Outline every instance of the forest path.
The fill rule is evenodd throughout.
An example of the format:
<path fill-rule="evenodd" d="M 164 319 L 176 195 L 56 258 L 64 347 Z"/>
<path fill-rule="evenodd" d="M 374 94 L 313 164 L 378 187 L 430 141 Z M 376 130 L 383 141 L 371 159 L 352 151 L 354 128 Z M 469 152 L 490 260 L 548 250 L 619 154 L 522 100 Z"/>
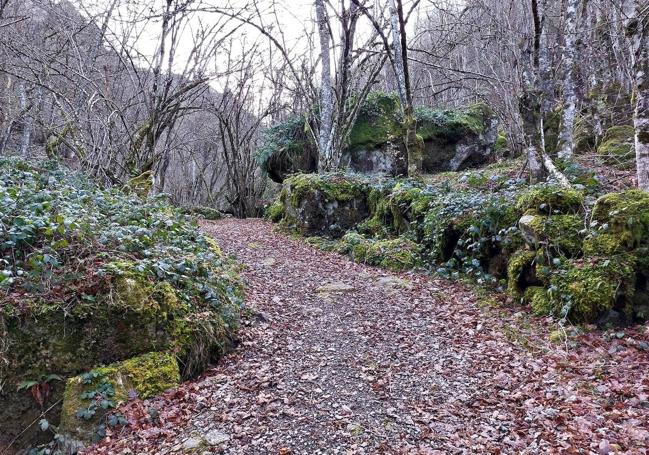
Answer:
<path fill-rule="evenodd" d="M 172 411 L 161 405 L 164 424 L 125 435 L 114 447 L 97 447 L 98 452 L 120 453 L 339 454 L 412 453 L 553 453 L 561 448 L 578 447 L 599 451 L 615 441 L 627 441 L 634 414 L 610 417 L 581 380 L 590 379 L 577 360 L 564 352 L 548 350 L 547 332 L 529 325 L 529 315 L 479 306 L 477 296 L 461 285 L 419 274 L 396 274 L 355 263 L 336 254 L 323 252 L 274 231 L 272 225 L 260 219 L 203 222 L 203 231 L 214 237 L 226 253 L 234 255 L 246 266 L 243 275 L 247 284 L 247 304 L 254 314 L 245 319 L 241 332 L 241 346 L 198 380 L 185 385 L 165 398 Z"/>

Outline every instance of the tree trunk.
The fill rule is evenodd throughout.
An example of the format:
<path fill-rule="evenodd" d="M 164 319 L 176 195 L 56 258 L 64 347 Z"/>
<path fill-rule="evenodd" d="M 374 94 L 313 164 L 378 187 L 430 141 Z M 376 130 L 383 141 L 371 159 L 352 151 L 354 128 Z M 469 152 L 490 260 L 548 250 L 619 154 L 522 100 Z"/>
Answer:
<path fill-rule="evenodd" d="M 321 59 L 321 72 L 320 113 L 320 126 L 318 139 L 319 157 L 318 167 L 320 171 L 327 171 L 335 168 L 339 165 L 334 159 L 331 144 L 331 138 L 333 118 L 333 95 L 331 77 L 331 73 L 330 52 L 329 47 L 331 39 L 327 18 L 324 0 L 315 0 L 316 14 L 319 35 Z"/>
<path fill-rule="evenodd" d="M 407 175 L 414 176 L 421 174 L 424 147 L 423 140 L 416 134 L 416 123 L 410 86 L 407 56 L 407 41 L 405 27 L 405 22 L 401 0 L 390 0 L 390 14 L 394 56 L 394 69 L 397 82 L 398 91 L 403 113 L 403 142 L 405 147 L 406 157 L 397 157 L 397 162 L 407 162 Z M 402 173 L 397 170 L 398 174 Z"/>
<path fill-rule="evenodd" d="M 565 72 L 563 93 L 564 109 L 561 130 L 559 134 L 559 148 L 558 155 L 561 160 L 571 160 L 573 155 L 574 143 L 573 133 L 576 110 L 575 69 L 576 61 L 576 42 L 577 20 L 577 11 L 579 0 L 568 0 L 565 19 L 565 29 L 563 57 L 564 57 Z"/>
<path fill-rule="evenodd" d="M 634 113 L 635 145 L 638 187 L 649 192 L 649 7 L 644 0 L 635 0 L 635 14 L 629 22 L 627 29 L 631 39 L 635 58 L 634 64 L 636 104 Z"/>
<path fill-rule="evenodd" d="M 31 110 L 28 106 L 27 91 L 24 81 L 19 84 L 20 107 L 23 114 L 23 117 L 21 121 L 22 130 L 21 141 L 21 155 L 24 157 L 28 157 L 31 144 L 31 136 L 33 124 L 33 120 L 30 111 Z"/>

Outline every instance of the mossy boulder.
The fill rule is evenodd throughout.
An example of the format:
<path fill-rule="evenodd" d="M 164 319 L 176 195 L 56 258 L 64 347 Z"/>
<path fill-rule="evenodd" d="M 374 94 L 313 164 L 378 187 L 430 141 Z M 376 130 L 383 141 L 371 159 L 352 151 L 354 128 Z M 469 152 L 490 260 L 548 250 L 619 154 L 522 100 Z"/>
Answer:
<path fill-rule="evenodd" d="M 283 220 L 286 225 L 296 230 L 302 235 L 311 236 L 315 235 L 336 238 L 342 237 L 349 230 L 364 220 L 369 216 L 368 194 L 369 188 L 366 180 L 356 176 L 340 174 L 299 174 L 286 179 L 280 197 L 284 210 L 285 215 Z"/>
<path fill-rule="evenodd" d="M 338 253 L 350 256 L 355 262 L 364 263 L 366 259 L 369 248 L 372 242 L 362 235 L 352 231 L 345 234 L 336 245 L 335 250 Z"/>
<path fill-rule="evenodd" d="M 590 258 L 583 260 L 571 260 L 566 262 L 561 269 L 557 270 L 551 277 L 551 292 L 552 304 L 547 307 L 553 315 L 560 317 L 566 317 L 572 322 L 594 322 L 611 310 L 616 310 L 630 313 L 632 309 L 629 305 L 634 292 L 635 278 L 635 258 L 629 254 L 612 258 Z"/>
<path fill-rule="evenodd" d="M 517 202 L 517 208 L 522 212 L 538 213 L 546 215 L 559 214 L 570 214 L 582 212 L 584 205 L 584 195 L 579 191 L 572 188 L 554 185 L 544 184 L 540 184 L 534 186 L 518 197 Z"/>
<path fill-rule="evenodd" d="M 394 271 L 399 271 L 412 269 L 421 265 L 420 252 L 420 246 L 413 241 L 400 237 L 389 239 L 369 239 L 355 232 L 349 232 L 339 241 L 336 250 L 338 253 L 348 255 L 356 262 L 364 263 L 385 268 Z"/>
<path fill-rule="evenodd" d="M 150 193 L 153 186 L 153 171 L 146 171 L 140 175 L 130 179 L 127 183 L 123 188 L 124 192 L 128 194 L 134 194 L 139 197 L 143 198 L 147 197 Z"/>
<path fill-rule="evenodd" d="M 635 161 L 635 151 L 634 146 L 635 130 L 632 125 L 622 125 L 609 128 L 604 135 L 601 144 L 597 147 L 597 152 L 603 160 L 606 163 L 622 169 L 629 169 L 634 167 Z"/>
<path fill-rule="evenodd" d="M 257 152 L 256 158 L 259 165 L 269 176 L 272 180 L 278 183 L 283 183 L 284 179 L 291 174 L 316 172 L 318 164 L 318 154 L 317 147 L 313 138 L 312 128 L 306 117 L 302 115 L 294 115 L 264 131 L 262 143 Z"/>
<path fill-rule="evenodd" d="M 485 165 L 493 159 L 498 132 L 498 121 L 491 109 L 484 104 L 476 104 L 465 109 L 453 110 L 436 110 L 424 107 L 417 109 L 415 113 L 417 124 L 417 132 L 422 138 L 424 142 L 423 168 L 424 172 L 455 171 Z"/>
<path fill-rule="evenodd" d="M 60 406 L 55 405 L 63 393 L 61 381 L 49 379 L 71 377 L 99 365 L 122 361 L 151 351 L 165 351 L 181 359 L 183 377 L 191 377 L 201 372 L 228 347 L 237 329 L 242 293 L 236 267 L 221 254 L 217 244 L 200 233 L 195 222 L 162 198 L 140 198 L 115 189 L 105 190 L 83 176 L 62 168 L 56 163 L 30 163 L 0 159 L 0 224 L 10 228 L 0 231 L 0 288 L 0 429 L 0 444 L 17 436 L 16 447 L 21 448 L 40 442 L 51 433 L 40 432 L 33 421 L 43 417 L 58 426 Z M 17 388 L 26 381 L 32 392 L 47 389 L 49 393 L 33 394 Z"/>
<path fill-rule="evenodd" d="M 419 253 L 420 247 L 415 243 L 405 238 L 400 237 L 395 239 L 380 240 L 371 242 L 365 256 L 365 263 L 382 267 L 390 270 L 397 271 L 408 270 L 421 265 Z"/>
<path fill-rule="evenodd" d="M 523 237 L 528 245 L 534 249 L 543 248 L 549 248 L 555 253 L 565 255 L 570 257 L 577 256 L 582 250 L 582 235 L 581 233 L 584 229 L 584 221 L 582 216 L 573 214 L 560 214 L 547 216 L 541 215 L 524 215 L 519 221 L 519 227 Z"/>
<path fill-rule="evenodd" d="M 178 385 L 180 378 L 179 366 L 174 355 L 164 352 L 151 352 L 124 361 L 93 369 L 86 373 L 68 379 L 65 388 L 60 424 L 57 431 L 73 446 L 86 445 L 104 436 L 104 427 L 117 421 L 105 417 L 119 405 L 133 398 L 148 399 Z"/>
<path fill-rule="evenodd" d="M 348 151 L 352 153 L 362 150 L 372 150 L 391 141 L 399 139 L 401 134 L 401 122 L 399 121 L 400 111 L 400 102 L 398 96 L 394 93 L 386 93 L 377 91 L 369 94 L 365 102 L 361 107 L 359 114 L 350 133 L 348 141 Z"/>
<path fill-rule="evenodd" d="M 635 189 L 617 193 L 610 193 L 600 197 L 596 202 L 592 212 L 592 221 L 596 223 L 601 230 L 608 231 L 619 239 L 627 248 L 631 248 L 648 243 L 649 237 L 649 193 Z"/>

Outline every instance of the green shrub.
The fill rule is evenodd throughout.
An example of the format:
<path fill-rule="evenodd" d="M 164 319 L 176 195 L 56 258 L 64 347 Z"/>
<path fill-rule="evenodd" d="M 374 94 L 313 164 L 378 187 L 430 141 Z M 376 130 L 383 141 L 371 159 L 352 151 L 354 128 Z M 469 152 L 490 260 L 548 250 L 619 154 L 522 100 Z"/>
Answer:
<path fill-rule="evenodd" d="M 3 293 L 0 302 L 0 317 L 5 319 L 11 344 L 21 340 L 21 345 L 9 363 L 15 375 L 48 373 L 53 364 L 62 369 L 58 373 L 68 374 L 97 360 L 121 360 L 133 354 L 140 348 L 149 350 L 155 342 L 176 352 L 184 363 L 184 375 L 189 376 L 201 371 L 214 353 L 221 351 L 237 328 L 241 298 L 241 288 L 232 265 L 222 256 L 215 242 L 200 233 L 194 221 L 169 205 L 163 198 L 140 199 L 115 190 L 101 189 L 91 181 L 51 163 L 38 166 L 21 161 L 1 160 L 0 165 L 0 252 L 0 287 Z M 113 331 L 123 330 L 126 336 L 130 328 L 155 323 L 160 331 L 151 336 L 136 337 L 122 345 Z M 29 350 L 47 341 L 50 332 L 50 348 L 31 354 Z M 68 329 L 60 333 L 59 323 L 65 323 Z M 69 351 L 73 345 L 76 354 L 68 359 Z M 111 352 L 93 352 L 106 348 Z"/>

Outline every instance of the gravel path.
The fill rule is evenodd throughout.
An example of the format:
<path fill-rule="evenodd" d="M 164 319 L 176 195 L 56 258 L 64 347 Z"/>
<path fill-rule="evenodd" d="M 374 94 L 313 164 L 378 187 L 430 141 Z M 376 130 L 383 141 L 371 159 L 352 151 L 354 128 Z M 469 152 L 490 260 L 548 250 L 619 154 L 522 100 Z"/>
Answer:
<path fill-rule="evenodd" d="M 250 315 L 244 319 L 239 347 L 202 377 L 148 403 L 130 403 L 123 409 L 135 425 L 87 452 L 94 453 L 354 454 L 539 453 L 645 453 L 649 444 L 648 359 L 644 348 L 645 326 L 612 341 L 598 333 L 583 336 L 574 346 L 555 346 L 546 341 L 549 321 L 531 318 L 526 312 L 485 306 L 464 286 L 417 274 L 396 274 L 354 263 L 338 255 L 315 250 L 303 242 L 275 232 L 270 224 L 260 220 L 227 219 L 203 225 L 204 231 L 213 236 L 227 253 L 235 255 L 243 264 Z M 154 423 L 141 410 L 156 407 L 160 417 Z"/>

